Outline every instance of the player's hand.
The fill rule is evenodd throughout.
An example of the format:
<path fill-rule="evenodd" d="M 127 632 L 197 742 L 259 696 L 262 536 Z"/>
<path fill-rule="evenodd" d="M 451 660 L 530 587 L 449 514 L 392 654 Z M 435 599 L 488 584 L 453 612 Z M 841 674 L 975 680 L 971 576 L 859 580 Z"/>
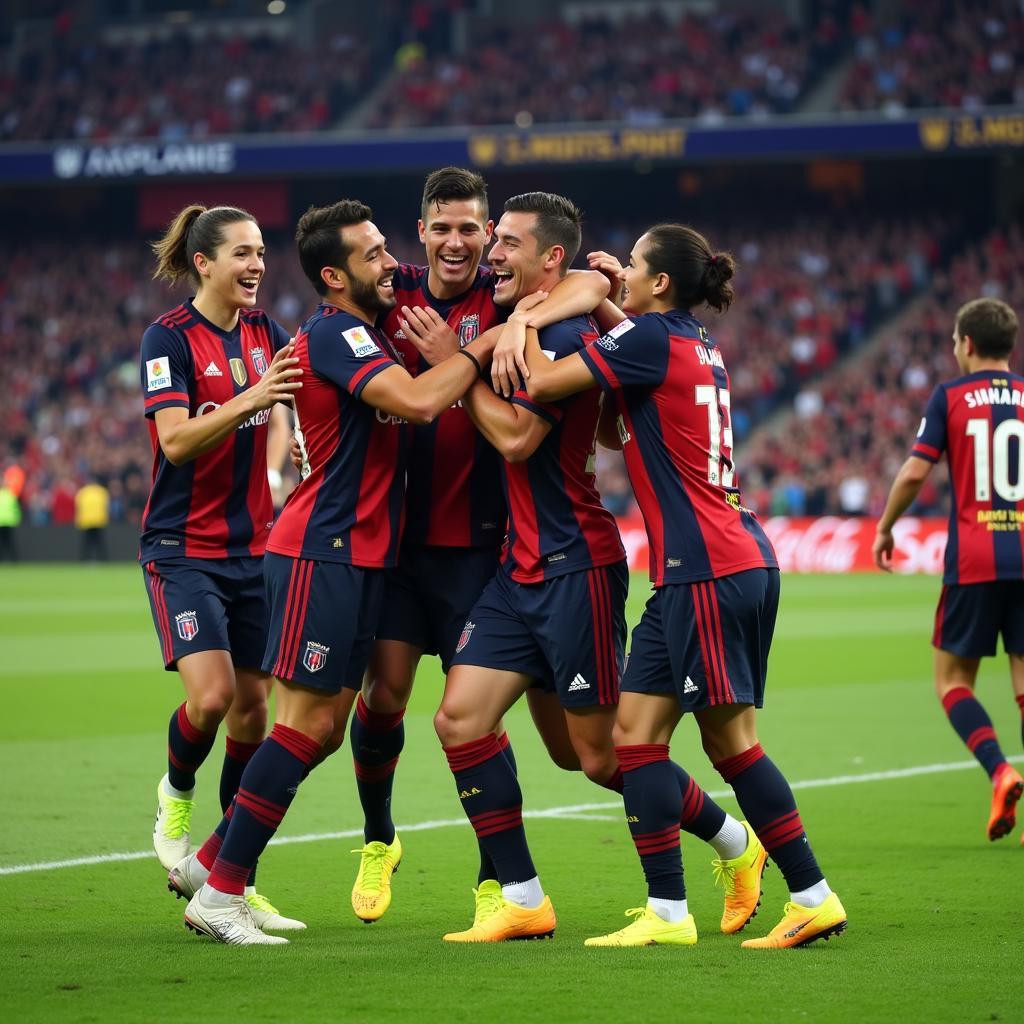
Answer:
<path fill-rule="evenodd" d="M 876 534 L 872 547 L 872 554 L 877 567 L 886 572 L 893 572 L 894 539 L 892 532 L 879 529 Z"/>
<path fill-rule="evenodd" d="M 420 352 L 432 367 L 457 352 L 460 347 L 460 340 L 453 330 L 441 316 L 432 307 L 414 307 L 402 306 L 400 324 L 404 333 Z"/>
<path fill-rule="evenodd" d="M 492 353 L 491 369 L 492 385 L 496 393 L 510 398 L 530 374 L 524 357 L 527 324 L 517 311 L 510 316 Z"/>
<path fill-rule="evenodd" d="M 531 319 L 528 314 L 545 300 L 548 298 L 549 292 L 542 290 L 538 290 L 527 295 L 519 300 L 514 309 L 514 315 L 530 327 L 532 324 Z"/>
<path fill-rule="evenodd" d="M 294 339 L 290 339 L 288 343 L 276 353 L 265 374 L 245 393 L 252 410 L 256 411 L 269 408 L 280 401 L 289 401 L 294 393 L 303 386 L 298 378 L 302 376 L 303 370 L 297 366 L 299 359 L 294 356 Z"/>
<path fill-rule="evenodd" d="M 296 438 L 293 434 L 290 440 L 289 449 L 289 458 L 291 462 L 297 470 L 301 471 L 302 467 L 302 452 L 299 444 Z"/>
<path fill-rule="evenodd" d="M 588 265 L 590 269 L 598 272 L 605 276 L 610 282 L 610 290 L 607 298 L 619 306 L 623 284 L 622 278 L 623 266 L 617 258 L 604 251 L 595 251 L 587 254 Z"/>

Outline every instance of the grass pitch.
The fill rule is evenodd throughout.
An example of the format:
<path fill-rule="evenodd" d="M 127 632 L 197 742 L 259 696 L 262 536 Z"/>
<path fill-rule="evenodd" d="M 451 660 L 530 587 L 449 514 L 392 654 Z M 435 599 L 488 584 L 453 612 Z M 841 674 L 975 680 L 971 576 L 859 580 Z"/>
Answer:
<path fill-rule="evenodd" d="M 621 812 L 607 792 L 550 766 L 523 709 L 508 716 L 528 812 L 551 811 L 526 822 L 534 857 L 560 919 L 555 941 L 491 947 L 447 947 L 439 935 L 471 920 L 476 849 L 429 722 L 442 685 L 436 661 L 425 661 L 409 713 L 394 802 L 406 853 L 388 916 L 370 928 L 354 919 L 348 903 L 361 824 L 347 749 L 316 771 L 299 793 L 280 836 L 260 865 L 260 890 L 310 926 L 285 948 L 224 948 L 189 935 L 149 845 L 156 782 L 164 770 L 166 720 L 181 698 L 176 676 L 163 672 L 137 567 L 18 567 L 0 571 L 0 781 L 4 826 L 0 832 L 0 1005 L 8 1021 L 486 1021 L 1010 1021 L 1024 1019 L 1024 1001 L 1018 981 L 1024 868 L 1020 831 L 994 845 L 984 837 L 990 787 L 947 723 L 932 692 L 929 635 L 938 582 L 928 578 L 786 576 L 760 738 L 793 783 L 815 851 L 851 917 L 846 935 L 799 951 L 776 953 L 747 952 L 717 930 L 722 895 L 712 887 L 708 848 L 684 838 L 688 896 L 702 937 L 694 949 L 584 950 L 583 939 L 624 925 L 623 910 L 644 903 L 644 882 Z M 1020 723 L 1002 657 L 985 664 L 980 690 L 1008 754 L 1020 755 Z M 672 752 L 713 794 L 724 788 L 700 751 L 693 722 L 682 722 Z M 200 774 L 195 834 L 202 837 L 217 821 L 218 745 Z M 744 935 L 761 935 L 777 921 L 787 895 L 780 873 L 769 870 L 763 907 Z M 631 622 L 638 617 L 649 588 L 633 578 Z"/>

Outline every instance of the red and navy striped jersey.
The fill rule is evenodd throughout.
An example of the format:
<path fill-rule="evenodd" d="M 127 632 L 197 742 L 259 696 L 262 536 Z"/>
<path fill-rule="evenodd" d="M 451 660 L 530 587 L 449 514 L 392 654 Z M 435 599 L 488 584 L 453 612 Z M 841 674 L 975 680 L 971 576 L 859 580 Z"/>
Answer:
<path fill-rule="evenodd" d="M 346 563 L 369 569 L 394 566 L 401 537 L 408 438 L 408 423 L 360 401 L 363 389 L 372 378 L 398 361 L 384 333 L 335 306 L 323 302 L 297 333 L 295 353 L 303 370 L 302 387 L 295 394 L 296 419 L 303 436 L 310 470 L 290 495 L 267 542 L 267 551 L 299 558 Z"/>
<path fill-rule="evenodd" d="M 407 481 L 405 543 L 452 547 L 498 546 L 505 535 L 507 515 L 501 484 L 500 456 L 475 427 L 459 401 L 428 425 L 414 425 Z M 428 365 L 400 328 L 401 306 L 431 306 L 459 336 L 463 345 L 507 318 L 509 311 L 496 307 L 493 301 L 493 272 L 481 267 L 468 291 L 447 301 L 435 298 L 428 289 L 428 268 L 402 264 L 393 276 L 396 304 L 381 324 L 412 376 L 428 369 Z"/>
<path fill-rule="evenodd" d="M 614 517 L 603 507 L 595 482 L 595 440 L 602 404 L 601 391 L 594 388 L 556 403 L 542 404 L 530 399 L 525 390 L 518 390 L 511 400 L 550 423 L 552 427 L 530 458 L 518 463 L 502 462 L 509 510 L 509 533 L 502 559 L 505 570 L 518 582 L 535 583 L 570 573 L 612 564 L 626 558 Z M 540 347 L 553 360 L 580 351 L 600 333 L 590 318 L 579 315 L 540 330 Z"/>
<path fill-rule="evenodd" d="M 188 300 L 150 325 L 142 339 L 140 361 L 141 383 L 154 458 L 151 492 L 143 514 L 140 553 L 142 563 L 173 556 L 208 558 L 262 555 L 274 515 L 266 470 L 269 409 L 258 412 L 215 448 L 182 465 L 172 465 L 160 447 L 154 416 L 160 409 L 178 407 L 187 409 L 190 417 L 202 416 L 247 389 L 267 371 L 275 352 L 289 342 L 288 333 L 261 310 L 242 310 L 235 330 L 226 332 L 203 317 Z"/>
<path fill-rule="evenodd" d="M 667 314 L 653 313 L 626 320 L 585 349 L 581 356 L 604 389 L 614 391 L 626 464 L 649 537 L 651 579 L 655 586 L 712 579 L 759 567 L 778 567 L 774 551 L 754 513 L 743 506 L 733 462 L 729 380 L 720 351 L 702 326 L 689 312 L 674 310 Z"/>
<path fill-rule="evenodd" d="M 934 463 L 947 453 L 952 496 L 943 582 L 947 584 L 969 584 L 999 580 L 1021 580 L 1024 576 L 1024 399 L 1024 377 L 1009 372 L 984 370 L 939 385 L 932 395 L 910 454 Z"/>

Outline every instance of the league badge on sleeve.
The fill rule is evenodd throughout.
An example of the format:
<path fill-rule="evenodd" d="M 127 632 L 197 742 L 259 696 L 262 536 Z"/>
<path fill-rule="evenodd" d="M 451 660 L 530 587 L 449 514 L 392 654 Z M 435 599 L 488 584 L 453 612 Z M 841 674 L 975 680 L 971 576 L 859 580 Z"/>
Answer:
<path fill-rule="evenodd" d="M 171 386 L 169 362 L 167 356 L 161 356 L 146 361 L 147 393 Z"/>
<path fill-rule="evenodd" d="M 316 673 L 324 667 L 330 647 L 313 641 L 308 641 L 306 647 L 303 657 L 303 665 L 309 672 Z"/>
<path fill-rule="evenodd" d="M 633 320 L 627 318 L 613 328 L 595 342 L 600 346 L 610 351 L 614 351 L 618 349 L 618 345 L 613 339 L 617 338 L 633 328 L 635 324 Z"/>
<path fill-rule="evenodd" d="M 375 354 L 380 354 L 381 350 L 367 329 L 361 325 L 341 332 L 343 337 L 349 345 L 354 355 L 358 358 L 363 358 Z"/>
<path fill-rule="evenodd" d="M 196 611 L 187 611 L 177 614 L 175 617 L 176 626 L 179 637 L 185 641 L 191 641 L 199 632 Z"/>

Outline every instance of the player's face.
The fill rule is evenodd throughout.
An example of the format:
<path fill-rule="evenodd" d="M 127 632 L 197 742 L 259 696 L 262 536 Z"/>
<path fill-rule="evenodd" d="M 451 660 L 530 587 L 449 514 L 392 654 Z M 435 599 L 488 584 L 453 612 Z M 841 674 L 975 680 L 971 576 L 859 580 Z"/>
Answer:
<path fill-rule="evenodd" d="M 476 199 L 435 202 L 428 207 L 426 219 L 418 222 L 420 241 L 425 245 L 427 262 L 430 271 L 447 288 L 460 292 L 469 288 L 480 264 L 485 246 L 491 241 L 493 221 L 487 219 L 482 202 Z"/>
<path fill-rule="evenodd" d="M 249 219 L 224 225 L 223 240 L 211 257 L 205 256 L 197 265 L 204 291 L 213 291 L 226 305 L 238 308 L 251 308 L 255 305 L 258 288 L 265 270 L 264 258 L 265 248 L 259 227 Z"/>
<path fill-rule="evenodd" d="M 360 224 L 348 226 L 342 229 L 342 237 L 350 251 L 346 269 L 349 297 L 360 309 L 372 313 L 386 312 L 396 305 L 392 278 L 398 263 L 386 249 L 384 237 L 372 222 L 367 221 Z"/>
<path fill-rule="evenodd" d="M 498 306 L 514 306 L 521 298 L 538 290 L 545 276 L 543 253 L 538 252 L 538 244 L 533 232 L 537 217 L 535 213 L 517 212 L 505 212 L 494 230 L 495 242 L 488 255 L 488 261 L 496 276 L 494 300 Z"/>
<path fill-rule="evenodd" d="M 639 316 L 650 311 L 653 299 L 652 288 L 654 280 L 650 273 L 645 255 L 646 249 L 646 236 L 641 236 L 634 246 L 627 264 L 619 275 L 624 285 L 621 309 L 625 312 Z"/>

